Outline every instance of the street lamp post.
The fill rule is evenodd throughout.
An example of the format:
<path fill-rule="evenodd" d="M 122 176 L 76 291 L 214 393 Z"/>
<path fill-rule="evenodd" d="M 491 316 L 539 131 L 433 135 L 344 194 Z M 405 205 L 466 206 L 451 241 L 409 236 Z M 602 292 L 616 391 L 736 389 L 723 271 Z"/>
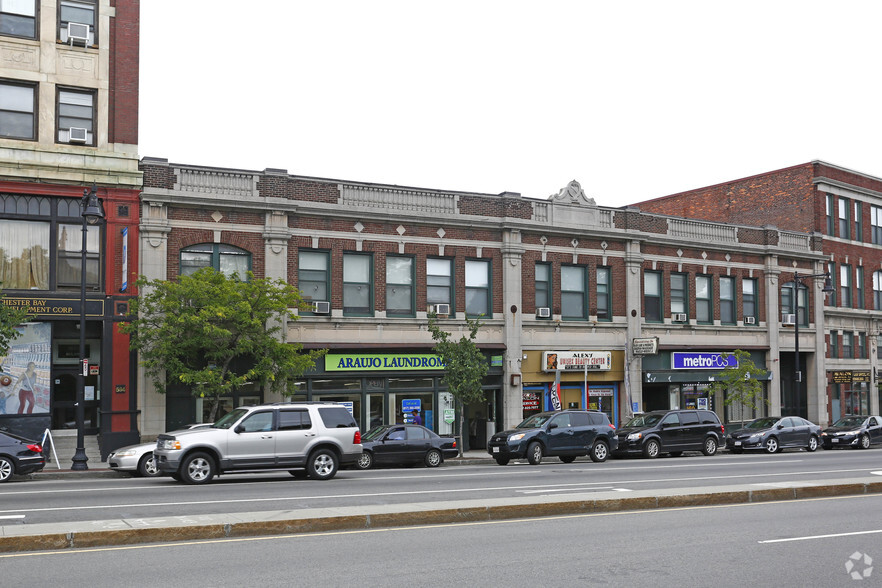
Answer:
<path fill-rule="evenodd" d="M 799 346 L 799 326 L 800 322 L 799 311 L 799 287 L 806 287 L 802 280 L 824 278 L 824 285 L 822 291 L 825 295 L 834 291 L 832 285 L 831 274 L 828 272 L 805 275 L 797 272 L 794 275 L 794 301 L 795 319 L 794 324 L 795 328 L 794 333 L 795 357 L 795 376 L 794 385 L 795 389 L 796 415 L 801 417 L 801 396 L 803 376 L 801 370 L 801 366 Z"/>
<path fill-rule="evenodd" d="M 96 225 L 105 217 L 94 183 L 91 190 L 85 188 L 81 202 L 82 232 L 81 267 L 81 290 L 79 331 L 80 336 L 79 347 L 80 367 L 78 379 L 76 406 L 77 445 L 72 460 L 72 470 L 79 471 L 88 469 L 84 443 L 84 425 L 85 379 L 87 375 L 88 367 L 85 349 L 86 331 L 85 323 L 86 311 L 86 281 L 87 249 L 87 225 Z"/>

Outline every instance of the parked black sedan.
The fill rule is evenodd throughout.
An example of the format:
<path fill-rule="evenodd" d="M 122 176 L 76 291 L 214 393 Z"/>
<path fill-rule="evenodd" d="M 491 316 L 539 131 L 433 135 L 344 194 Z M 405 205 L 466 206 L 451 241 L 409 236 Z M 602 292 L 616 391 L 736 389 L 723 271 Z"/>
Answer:
<path fill-rule="evenodd" d="M 835 422 L 821 433 L 821 441 L 823 449 L 830 449 L 838 447 L 847 447 L 867 449 L 872 445 L 882 443 L 882 416 L 853 415 L 844 417 Z"/>
<path fill-rule="evenodd" d="M 42 453 L 42 447 L 38 443 L 10 433 L 0 433 L 0 482 L 5 482 L 14 474 L 24 474 L 36 472 L 42 470 L 45 465 L 45 459 Z"/>
<path fill-rule="evenodd" d="M 379 426 L 372 429 L 361 437 L 363 452 L 355 466 L 360 469 L 368 469 L 376 465 L 407 465 L 423 463 L 428 467 L 438 467 L 444 459 L 457 456 L 458 452 L 455 437 L 441 436 L 423 426 L 410 424 L 406 425 L 397 424 Z"/>
<path fill-rule="evenodd" d="M 765 417 L 753 420 L 743 428 L 731 432 L 726 439 L 726 447 L 735 454 L 747 450 L 762 450 L 768 453 L 777 453 L 786 448 L 804 448 L 811 453 L 818 448 L 821 431 L 821 427 L 807 420 L 797 416 L 786 417 Z"/>

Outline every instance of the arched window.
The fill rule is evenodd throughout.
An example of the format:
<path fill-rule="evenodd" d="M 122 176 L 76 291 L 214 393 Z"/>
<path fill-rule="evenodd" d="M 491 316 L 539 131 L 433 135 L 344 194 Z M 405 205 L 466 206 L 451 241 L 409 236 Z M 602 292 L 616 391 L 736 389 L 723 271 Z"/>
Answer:
<path fill-rule="evenodd" d="M 190 275 L 204 267 L 211 267 L 227 276 L 238 275 L 240 279 L 245 279 L 247 272 L 251 270 L 251 254 L 247 251 L 230 245 L 206 243 L 182 248 L 180 252 L 180 275 Z"/>
<path fill-rule="evenodd" d="M 874 306 L 874 310 L 882 310 L 882 271 L 875 271 L 873 275 L 873 284 Z"/>

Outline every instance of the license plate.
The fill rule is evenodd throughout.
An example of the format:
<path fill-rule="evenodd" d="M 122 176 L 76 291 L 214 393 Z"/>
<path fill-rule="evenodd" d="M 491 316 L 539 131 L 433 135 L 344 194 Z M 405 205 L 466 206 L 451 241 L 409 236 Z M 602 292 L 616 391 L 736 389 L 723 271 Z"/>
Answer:
<path fill-rule="evenodd" d="M 741 446 L 742 442 L 740 441 L 735 441 L 735 446 Z"/>
<path fill-rule="evenodd" d="M 493 447 L 492 450 L 493 453 L 498 453 L 500 448 L 498 447 Z"/>
<path fill-rule="evenodd" d="M 832 438 L 832 443 L 839 443 L 840 440 L 838 438 L 834 438 L 833 440 Z"/>

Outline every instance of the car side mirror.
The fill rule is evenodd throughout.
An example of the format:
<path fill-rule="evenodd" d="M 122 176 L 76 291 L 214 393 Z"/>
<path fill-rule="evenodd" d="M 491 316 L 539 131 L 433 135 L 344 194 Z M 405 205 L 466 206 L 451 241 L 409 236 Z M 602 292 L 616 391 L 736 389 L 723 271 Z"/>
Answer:
<path fill-rule="evenodd" d="M 548 428 L 549 431 L 553 429 L 559 428 L 557 427 L 560 426 L 556 423 L 551 423 Z"/>
<path fill-rule="evenodd" d="M 776 428 L 780 430 L 784 428 L 785 427 L 781 424 L 778 424 Z"/>
<path fill-rule="evenodd" d="M 234 430 L 235 433 L 239 434 L 245 431 L 245 429 L 244 425 L 240 424 L 235 427 Z"/>

